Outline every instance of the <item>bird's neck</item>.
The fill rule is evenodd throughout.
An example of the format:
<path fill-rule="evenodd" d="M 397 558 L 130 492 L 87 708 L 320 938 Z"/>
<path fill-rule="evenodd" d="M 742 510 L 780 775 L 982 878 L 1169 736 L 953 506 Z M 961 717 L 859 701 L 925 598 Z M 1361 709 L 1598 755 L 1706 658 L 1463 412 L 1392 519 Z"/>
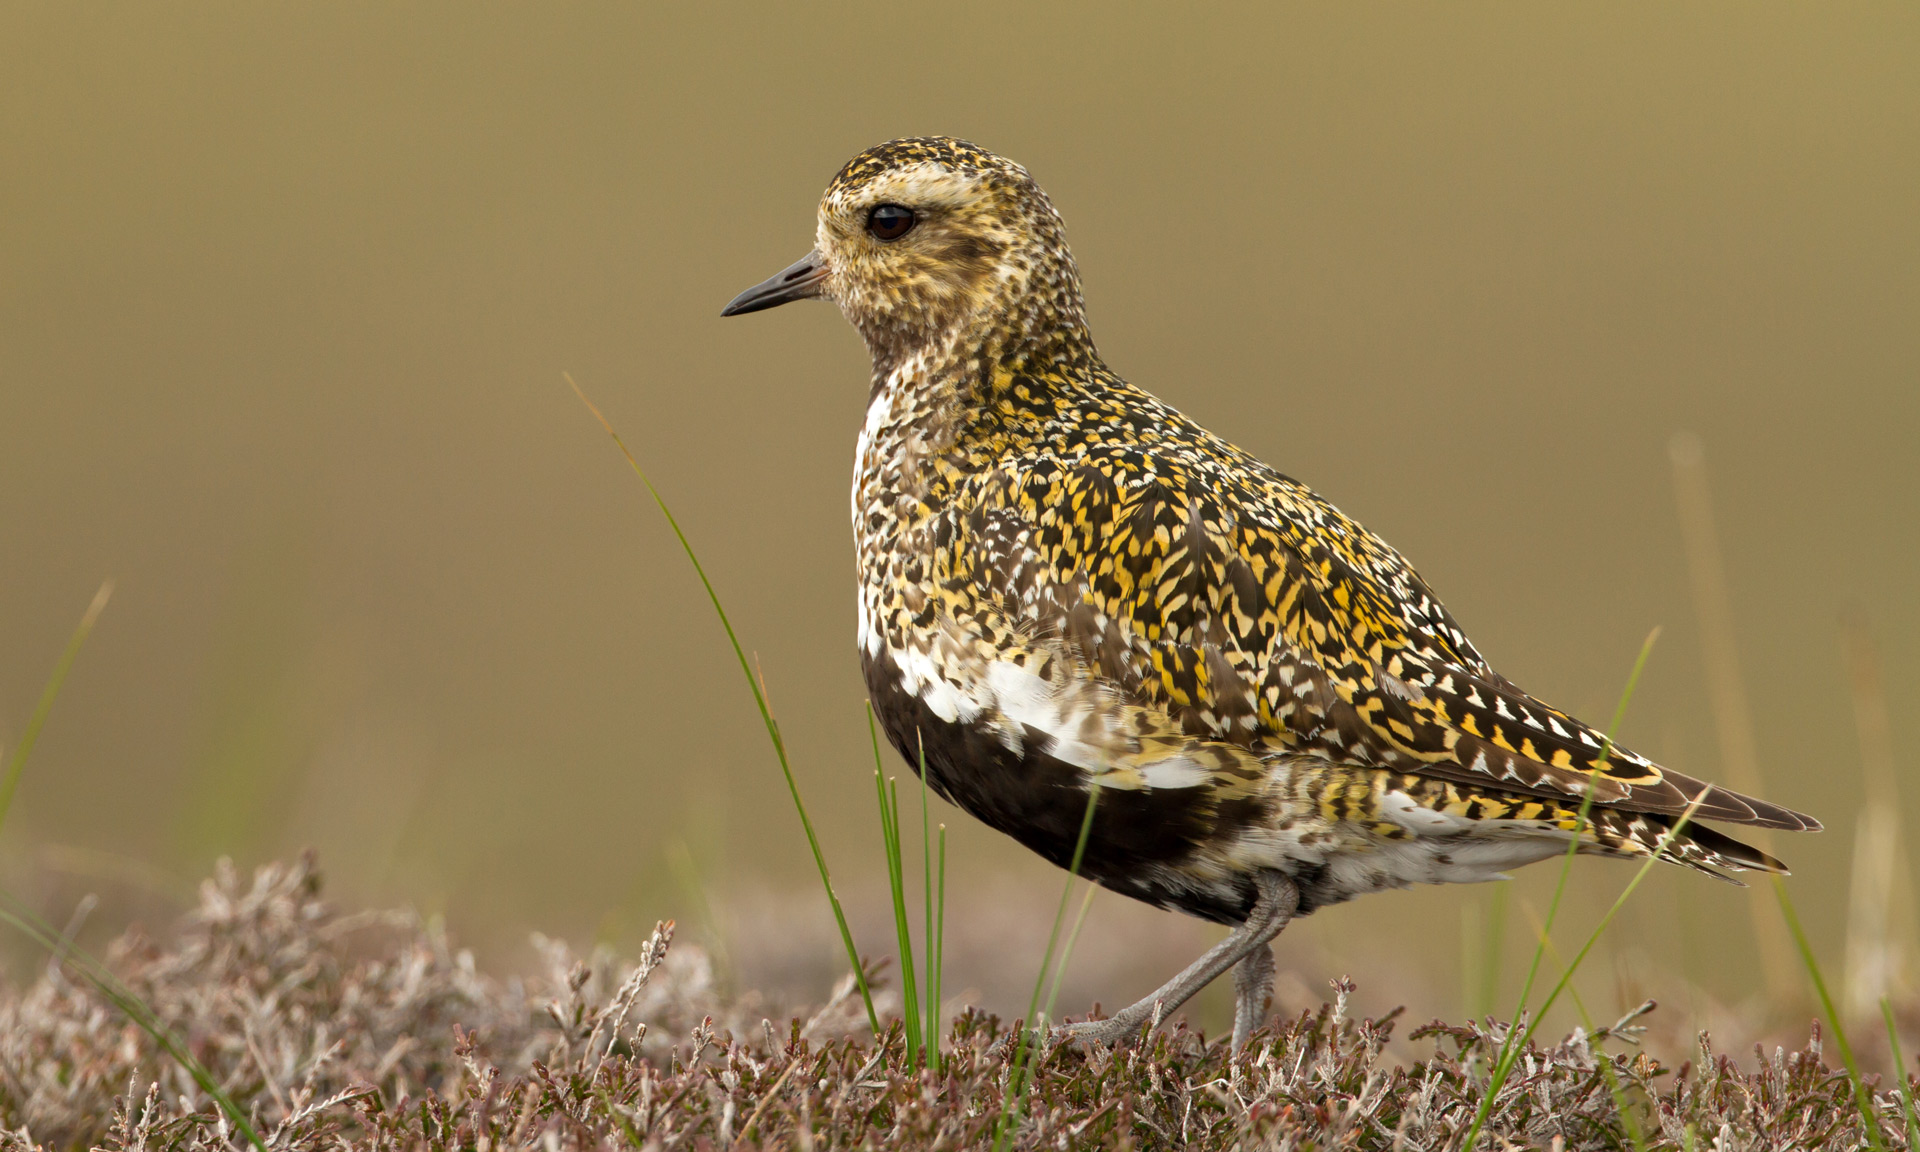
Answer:
<path fill-rule="evenodd" d="M 955 329 L 886 358 L 875 354 L 869 407 L 856 462 L 856 510 L 873 500 L 890 500 L 901 494 L 936 504 L 949 485 L 993 456 L 981 446 L 1019 435 L 1011 425 L 1049 407 L 1037 393 L 1072 388 L 1103 371 L 1089 333 L 1077 314 L 1064 324 L 1056 322 L 1043 326 L 1025 324 L 1019 315 L 992 326 Z"/>
<path fill-rule="evenodd" d="M 1077 291 L 1058 298 L 1027 298 L 996 309 L 988 316 L 969 316 L 909 340 L 867 340 L 872 362 L 870 405 L 889 393 L 915 402 L 908 406 L 923 416 L 938 416 L 943 422 L 964 422 L 969 412 L 991 412 L 1014 381 L 1061 380 L 1086 376 L 1100 367 L 1099 355 L 1085 321 Z"/>

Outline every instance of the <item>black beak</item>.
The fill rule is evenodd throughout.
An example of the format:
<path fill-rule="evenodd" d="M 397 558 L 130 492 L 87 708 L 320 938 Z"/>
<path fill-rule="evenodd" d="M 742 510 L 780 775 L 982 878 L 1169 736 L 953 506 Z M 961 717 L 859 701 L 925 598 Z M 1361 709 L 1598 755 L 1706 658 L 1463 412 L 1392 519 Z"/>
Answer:
<path fill-rule="evenodd" d="M 732 316 L 767 309 L 796 300 L 820 297 L 828 269 L 816 252 L 810 251 L 806 256 L 774 276 L 740 293 L 723 309 L 722 316 Z"/>

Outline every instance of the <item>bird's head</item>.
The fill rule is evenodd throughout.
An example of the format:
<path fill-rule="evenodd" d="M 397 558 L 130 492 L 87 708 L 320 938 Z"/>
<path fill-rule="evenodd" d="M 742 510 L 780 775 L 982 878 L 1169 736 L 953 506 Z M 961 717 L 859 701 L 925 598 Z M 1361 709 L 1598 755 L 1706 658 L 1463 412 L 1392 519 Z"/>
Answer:
<path fill-rule="evenodd" d="M 895 140 L 865 151 L 848 162 L 830 184 L 821 200 L 814 248 L 796 264 L 736 297 L 722 315 L 753 312 L 802 298 L 832 299 L 867 341 L 877 366 L 895 363 L 914 350 L 961 338 L 1009 350 L 1046 333 L 1084 329 L 1078 278 L 1059 217 L 1045 194 L 1020 165 L 963 141 L 943 136 Z"/>

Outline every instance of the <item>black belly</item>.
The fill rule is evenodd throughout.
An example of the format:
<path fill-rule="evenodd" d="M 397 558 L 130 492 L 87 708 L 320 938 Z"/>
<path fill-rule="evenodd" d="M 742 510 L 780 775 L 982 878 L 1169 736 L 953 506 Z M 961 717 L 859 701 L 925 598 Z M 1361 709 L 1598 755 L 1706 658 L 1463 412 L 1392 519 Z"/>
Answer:
<path fill-rule="evenodd" d="M 891 744 L 917 773 L 924 750 L 928 785 L 943 798 L 1060 867 L 1069 868 L 1089 803 L 1084 771 L 1047 753 L 1052 737 L 1028 727 L 1021 752 L 1014 752 L 984 726 L 941 720 L 919 697 L 903 691 L 897 667 L 884 649 L 879 656 L 862 658 L 875 713 Z M 1250 878 L 1214 891 L 1194 891 L 1176 882 L 1174 869 L 1211 838 L 1227 835 L 1266 816 L 1254 801 L 1219 804 L 1205 786 L 1173 789 L 1101 789 L 1079 873 L 1110 889 L 1150 903 L 1222 923 L 1241 923 L 1251 909 L 1255 893 Z"/>

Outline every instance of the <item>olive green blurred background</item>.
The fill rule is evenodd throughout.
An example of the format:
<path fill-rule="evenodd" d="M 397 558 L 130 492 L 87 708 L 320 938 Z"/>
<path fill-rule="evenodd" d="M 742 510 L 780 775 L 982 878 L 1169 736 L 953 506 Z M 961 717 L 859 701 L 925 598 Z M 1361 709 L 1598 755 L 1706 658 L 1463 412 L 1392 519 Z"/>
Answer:
<path fill-rule="evenodd" d="M 1820 815 L 1832 830 L 1779 844 L 1822 950 L 1837 950 L 1862 785 L 1837 618 L 1856 604 L 1883 652 L 1903 772 L 1920 728 L 1920 11 L 1910 5 L 1250 6 L 1175 13 L 1142 6 L 90 5 L 0 6 L 0 743 L 16 738 L 68 633 L 104 576 L 119 586 L 46 731 L 0 843 L 5 875 L 59 917 L 87 890 L 120 915 L 159 915 L 218 854 L 250 863 L 316 844 L 342 898 L 414 901 L 503 959 L 533 930 L 630 946 L 657 915 L 705 926 L 756 978 L 832 972 L 835 948 L 799 830 L 731 655 L 670 532 L 560 374 L 569 370 L 622 430 L 682 519 L 764 674 L 826 844 L 873 952 L 887 951 L 854 625 L 846 488 L 867 379 L 860 341 L 827 306 L 721 321 L 721 304 L 807 249 L 818 192 L 849 154 L 894 135 L 956 133 L 1025 162 L 1067 218 L 1102 350 L 1117 370 L 1332 498 L 1411 557 L 1499 668 L 1546 699 L 1604 722 L 1647 629 L 1666 626 L 1623 736 L 1683 770 L 1722 778 L 1665 446 L 1678 429 L 1704 441 L 1769 797 Z M 1370 1002 L 1458 1009 L 1462 924 L 1486 891 L 1421 889 L 1326 911 L 1289 934 L 1287 960 L 1310 988 L 1343 971 L 1406 972 L 1405 984 L 1363 988 Z M 952 887 L 968 919 L 948 986 L 993 989 L 1030 980 L 1058 876 L 959 816 Z M 1758 987 L 1744 898 L 1670 869 L 1621 924 L 1620 949 L 1735 1000 Z M 1099 972 L 1205 938 L 1205 929 L 1102 898 Z M 1628 869 L 1583 862 L 1568 923 L 1585 930 Z M 1515 886 L 1513 949 L 1553 876 L 1536 868 Z M 1131 996 L 1155 971 L 1067 995 Z"/>

